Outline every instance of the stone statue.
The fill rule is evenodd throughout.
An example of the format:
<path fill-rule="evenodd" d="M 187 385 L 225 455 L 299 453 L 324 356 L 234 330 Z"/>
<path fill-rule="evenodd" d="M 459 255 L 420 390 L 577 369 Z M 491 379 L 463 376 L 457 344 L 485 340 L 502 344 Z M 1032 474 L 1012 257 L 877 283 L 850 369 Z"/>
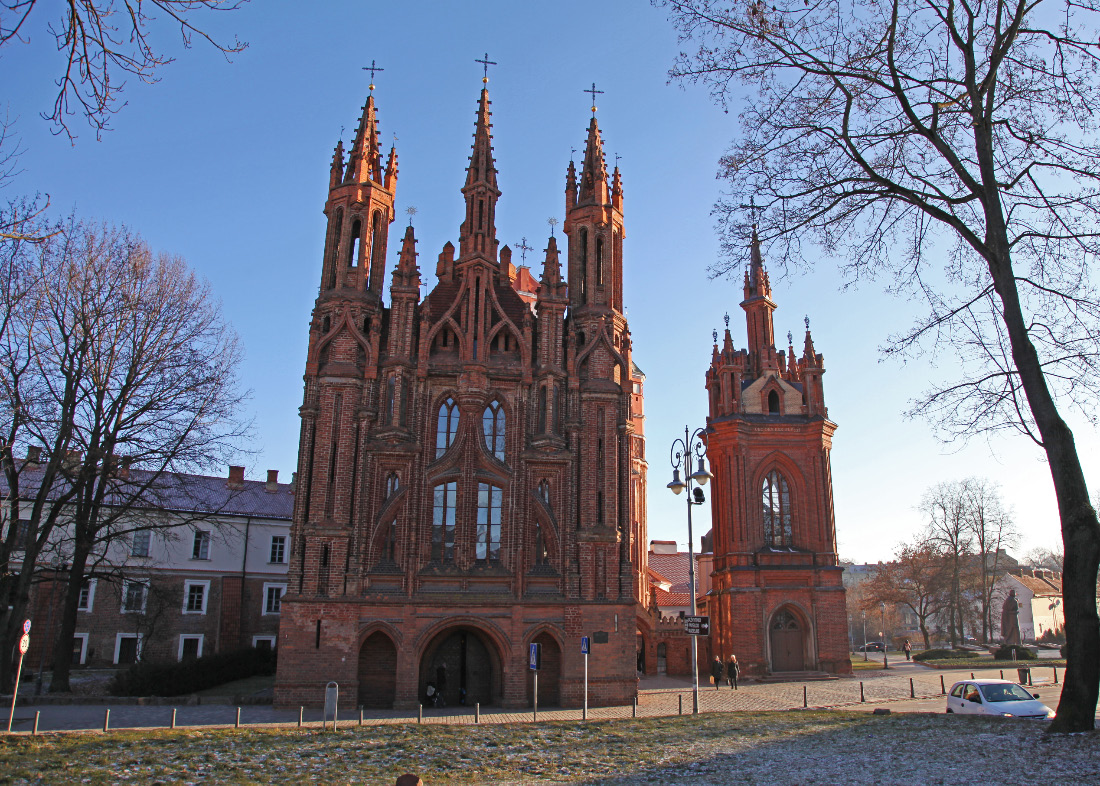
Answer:
<path fill-rule="evenodd" d="M 1001 632 L 1003 644 L 1020 646 L 1022 643 L 1019 625 L 1019 604 L 1014 590 L 1011 590 L 1002 607 L 1001 616 Z"/>

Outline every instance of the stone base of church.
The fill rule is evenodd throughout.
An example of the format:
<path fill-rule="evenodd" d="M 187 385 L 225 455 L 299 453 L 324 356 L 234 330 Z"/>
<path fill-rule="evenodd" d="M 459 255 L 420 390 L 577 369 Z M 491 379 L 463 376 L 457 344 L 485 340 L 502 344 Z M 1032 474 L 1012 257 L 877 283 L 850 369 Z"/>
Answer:
<path fill-rule="evenodd" d="M 637 693 L 635 604 L 611 602 L 479 602 L 456 595 L 438 598 L 300 598 L 285 596 L 282 603 L 274 704 L 283 707 L 322 707 L 328 682 L 339 684 L 340 707 L 411 709 L 428 702 L 428 685 L 441 692 L 446 707 L 482 705 L 516 709 L 532 707 L 534 680 L 528 661 L 530 643 L 541 645 L 541 667 L 538 673 L 538 706 L 580 707 L 583 703 L 585 658 L 581 653 L 581 636 L 590 636 L 592 643 L 588 663 L 588 702 L 590 706 L 628 705 Z"/>

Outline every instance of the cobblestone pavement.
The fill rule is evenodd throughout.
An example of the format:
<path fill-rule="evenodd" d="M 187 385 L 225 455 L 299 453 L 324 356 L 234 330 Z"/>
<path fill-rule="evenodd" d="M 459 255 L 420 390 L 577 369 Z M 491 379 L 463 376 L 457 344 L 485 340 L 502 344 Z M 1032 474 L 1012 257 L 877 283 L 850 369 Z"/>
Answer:
<path fill-rule="evenodd" d="M 700 685 L 700 712 L 781 711 L 800 709 L 860 709 L 888 705 L 895 711 L 943 711 L 941 680 L 947 690 L 956 681 L 970 676 L 970 670 L 934 670 L 903 662 L 886 670 L 860 670 L 850 677 L 821 681 L 742 684 L 738 690 Z M 21 706 L 16 709 L 13 733 L 31 733 L 36 711 L 39 731 L 102 730 L 109 709 L 109 729 L 164 728 L 172 723 L 172 706 L 117 706 L 103 705 L 61 705 Z M 648 717 L 691 713 L 692 698 L 690 680 L 665 677 L 643 679 L 636 710 L 631 706 L 590 708 L 588 719 L 626 718 L 635 713 Z M 532 722 L 533 712 L 486 708 L 477 719 L 473 707 L 424 710 L 422 723 L 451 724 Z M 176 727 L 231 727 L 236 724 L 238 708 L 226 705 L 201 705 L 176 708 Z M 256 705 L 239 708 L 241 726 L 299 725 L 299 710 Z M 1041 690 L 1042 702 L 1056 707 L 1062 684 L 1053 684 L 1054 671 L 1050 666 L 1033 667 L 1033 684 Z M 414 711 L 364 711 L 362 724 L 415 723 L 419 719 Z M 581 720 L 582 710 L 552 708 L 538 711 L 538 721 Z M 323 719 L 321 709 L 305 709 L 302 714 L 302 724 L 319 728 Z M 353 707 L 340 710 L 339 723 L 344 726 L 360 724 L 360 712 Z M 976 677 L 1015 677 L 1014 672 L 991 669 L 974 671 Z"/>

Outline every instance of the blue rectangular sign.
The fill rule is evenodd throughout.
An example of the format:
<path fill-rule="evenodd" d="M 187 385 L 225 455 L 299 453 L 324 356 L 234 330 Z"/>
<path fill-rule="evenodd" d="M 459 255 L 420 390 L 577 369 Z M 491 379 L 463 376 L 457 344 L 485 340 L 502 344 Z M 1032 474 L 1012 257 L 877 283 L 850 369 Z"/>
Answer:
<path fill-rule="evenodd" d="M 587 636 L 583 636 L 581 639 L 581 653 L 587 655 L 590 651 L 590 638 Z"/>

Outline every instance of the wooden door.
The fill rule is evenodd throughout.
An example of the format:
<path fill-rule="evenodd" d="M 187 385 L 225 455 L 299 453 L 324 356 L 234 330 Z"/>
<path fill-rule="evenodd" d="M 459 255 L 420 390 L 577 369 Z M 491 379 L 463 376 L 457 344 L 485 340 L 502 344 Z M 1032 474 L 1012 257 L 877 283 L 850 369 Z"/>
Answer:
<path fill-rule="evenodd" d="M 805 669 L 803 637 L 803 632 L 796 618 L 787 611 L 781 611 L 774 616 L 770 629 L 770 637 L 772 672 L 791 671 L 801 671 Z"/>

